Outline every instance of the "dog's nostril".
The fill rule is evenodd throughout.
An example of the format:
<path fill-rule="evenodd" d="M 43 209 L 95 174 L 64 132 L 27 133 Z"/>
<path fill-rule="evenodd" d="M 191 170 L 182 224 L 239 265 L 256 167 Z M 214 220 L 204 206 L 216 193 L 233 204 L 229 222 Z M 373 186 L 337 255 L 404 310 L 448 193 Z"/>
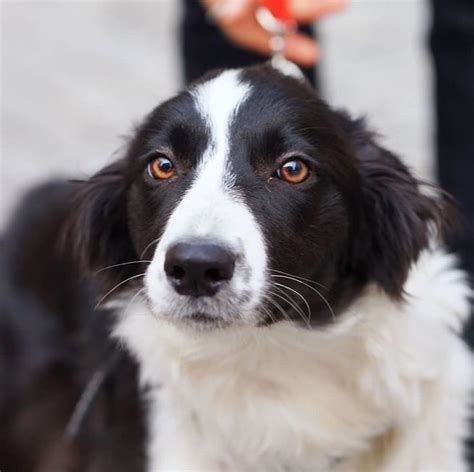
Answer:
<path fill-rule="evenodd" d="M 224 247 L 214 243 L 204 242 L 179 243 L 171 247 L 167 252 L 165 259 L 164 270 L 170 282 L 176 291 L 181 294 L 195 297 L 206 296 L 212 296 L 219 291 L 225 282 L 231 280 L 234 272 L 235 261 L 235 257 L 229 250 Z"/>
<path fill-rule="evenodd" d="M 173 266 L 168 275 L 173 278 L 178 279 L 180 279 L 184 277 L 186 273 L 185 274 L 185 270 L 181 267 L 174 265 L 176 266 Z"/>
<path fill-rule="evenodd" d="M 209 269 L 205 272 L 205 276 L 209 281 L 214 282 L 219 282 L 227 279 L 221 270 L 220 270 L 216 268 L 211 268 L 213 269 Z"/>

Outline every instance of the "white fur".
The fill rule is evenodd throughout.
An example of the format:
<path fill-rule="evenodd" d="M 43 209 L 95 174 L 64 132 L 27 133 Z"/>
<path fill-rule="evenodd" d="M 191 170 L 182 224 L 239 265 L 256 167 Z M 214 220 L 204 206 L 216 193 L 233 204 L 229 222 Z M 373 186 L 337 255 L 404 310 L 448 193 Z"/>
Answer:
<path fill-rule="evenodd" d="M 229 70 L 195 88 L 192 92 L 196 106 L 205 121 L 210 132 L 210 142 L 201 159 L 194 182 L 170 217 L 145 278 L 145 284 L 155 313 L 169 317 L 184 317 L 198 311 L 219 317 L 224 321 L 241 319 L 247 322 L 255 313 L 255 307 L 259 304 L 265 282 L 266 252 L 261 229 L 243 200 L 234 189 L 234 176 L 229 158 L 230 126 L 237 111 L 248 95 L 251 86 L 239 82 L 239 71 Z M 166 252 L 170 246 L 179 242 L 197 239 L 211 240 L 229 248 L 237 257 L 235 273 L 228 287 L 211 299 L 206 297 L 191 301 L 186 297 L 177 294 L 168 282 L 163 268 Z M 168 309 L 173 306 L 173 313 Z"/>
<path fill-rule="evenodd" d="M 118 323 L 114 336 L 122 339 L 141 364 L 141 383 L 150 387 L 150 413 L 149 472 L 168 471 L 284 471 L 391 472 L 466 471 L 461 454 L 462 439 L 467 433 L 467 407 L 473 384 L 473 365 L 471 355 L 458 337 L 461 326 L 468 313 L 470 291 L 462 273 L 454 268 L 452 257 L 438 251 L 426 251 L 412 270 L 406 284 L 407 303 L 396 303 L 374 287 L 370 287 L 346 312 L 337 324 L 322 330 L 305 330 L 284 322 L 265 328 L 244 327 L 206 332 L 182 331 L 169 322 L 145 315 L 143 306 L 134 307 Z"/>
<path fill-rule="evenodd" d="M 306 330 L 284 321 L 266 328 L 252 326 L 265 286 L 267 258 L 262 230 L 236 190 L 229 155 L 229 128 L 239 107 L 248 97 L 251 86 L 240 83 L 238 71 L 228 71 L 192 90 L 194 100 L 210 131 L 211 140 L 199 164 L 195 181 L 172 213 L 146 275 L 147 304 L 132 303 L 121 316 L 113 335 L 122 340 L 141 364 L 141 384 L 149 389 L 149 416 L 148 472 L 173 471 L 244 472 L 256 471 L 415 472 L 467 470 L 462 458 L 462 438 L 467 435 L 468 402 L 474 381 L 472 357 L 458 336 L 468 313 L 470 292 L 463 273 L 454 268 L 453 258 L 440 251 L 427 250 L 412 269 L 405 286 L 407 301 L 396 303 L 372 285 L 342 314 L 337 323 L 321 330 Z M 210 300 L 205 297 L 194 300 L 176 294 L 166 280 L 163 267 L 166 250 L 174 243 L 196 239 L 211 239 L 229 247 L 238 256 L 235 274 L 229 285 Z M 186 329 L 176 321 L 195 310 L 236 322 L 231 328 L 200 332 Z"/>

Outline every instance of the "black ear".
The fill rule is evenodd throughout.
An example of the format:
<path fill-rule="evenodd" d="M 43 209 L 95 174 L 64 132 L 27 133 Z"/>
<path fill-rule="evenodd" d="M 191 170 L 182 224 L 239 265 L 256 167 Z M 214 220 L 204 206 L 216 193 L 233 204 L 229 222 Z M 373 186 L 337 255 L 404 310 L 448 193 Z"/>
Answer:
<path fill-rule="evenodd" d="M 363 222 L 355 250 L 359 252 L 358 266 L 367 279 L 375 282 L 394 298 L 403 297 L 403 287 L 410 268 L 417 259 L 421 251 L 429 246 L 431 240 L 437 236 L 452 215 L 450 198 L 432 186 L 425 185 L 413 176 L 399 158 L 376 143 L 374 135 L 367 131 L 362 120 L 351 123 L 351 133 L 361 180 L 362 190 L 361 214 Z"/>
<path fill-rule="evenodd" d="M 77 182 L 72 203 L 72 210 L 67 222 L 66 231 L 67 246 L 71 247 L 82 269 L 87 272 L 93 273 L 109 266 L 136 259 L 128 228 L 126 195 L 127 187 L 125 172 L 126 161 L 122 159 L 106 167 L 88 180 L 81 182 Z M 116 282 L 110 278 L 123 280 L 128 273 L 129 267 L 119 267 L 112 271 L 103 271 L 109 284 Z"/>

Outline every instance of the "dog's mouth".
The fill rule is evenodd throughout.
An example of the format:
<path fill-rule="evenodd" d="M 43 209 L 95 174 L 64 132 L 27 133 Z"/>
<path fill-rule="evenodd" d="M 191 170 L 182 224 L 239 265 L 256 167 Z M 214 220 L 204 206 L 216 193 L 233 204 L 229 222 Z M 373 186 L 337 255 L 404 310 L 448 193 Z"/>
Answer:
<path fill-rule="evenodd" d="M 186 319 L 195 323 L 210 324 L 217 323 L 219 320 L 215 317 L 203 312 L 197 312 L 185 318 Z"/>
<path fill-rule="evenodd" d="M 180 323 L 181 324 L 188 327 L 201 330 L 210 330 L 218 328 L 223 328 L 232 324 L 228 321 L 226 321 L 220 317 L 213 316 L 206 312 L 198 311 L 181 318 Z"/>

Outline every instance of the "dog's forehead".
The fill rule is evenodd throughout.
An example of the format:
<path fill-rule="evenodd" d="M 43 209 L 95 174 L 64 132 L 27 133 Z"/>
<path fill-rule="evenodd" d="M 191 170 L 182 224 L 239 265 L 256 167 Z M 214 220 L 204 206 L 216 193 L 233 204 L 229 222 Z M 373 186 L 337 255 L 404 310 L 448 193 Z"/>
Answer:
<path fill-rule="evenodd" d="M 214 77 L 195 86 L 190 90 L 196 109 L 211 131 L 222 133 L 222 131 L 231 126 L 238 118 L 241 125 L 247 124 L 246 120 L 258 118 L 262 124 L 270 120 L 275 125 L 282 117 L 278 113 L 306 106 L 308 95 L 308 87 L 300 80 L 284 76 L 280 72 L 269 67 L 257 67 L 257 68 L 229 70 L 223 72 Z"/>
<path fill-rule="evenodd" d="M 194 104 L 195 111 L 206 131 L 208 151 L 212 150 L 222 155 L 227 154 L 230 160 L 246 160 L 251 156 L 245 152 L 252 151 L 262 157 L 270 144 L 282 152 L 273 152 L 264 157 L 271 160 L 278 154 L 287 151 L 286 146 L 292 147 L 288 142 L 298 140 L 298 129 L 309 129 L 314 117 L 307 111 L 314 110 L 313 105 L 316 98 L 313 91 L 302 81 L 284 75 L 270 67 L 256 67 L 245 69 L 227 70 L 192 87 L 189 92 Z M 283 145 L 284 140 L 287 144 Z"/>
<path fill-rule="evenodd" d="M 242 81 L 239 70 L 228 70 L 209 80 L 195 87 L 191 92 L 197 110 L 205 122 L 210 133 L 213 146 L 218 146 L 225 144 L 221 141 L 228 139 L 229 128 L 237 113 L 241 105 L 247 100 L 252 88 L 251 84 Z"/>

